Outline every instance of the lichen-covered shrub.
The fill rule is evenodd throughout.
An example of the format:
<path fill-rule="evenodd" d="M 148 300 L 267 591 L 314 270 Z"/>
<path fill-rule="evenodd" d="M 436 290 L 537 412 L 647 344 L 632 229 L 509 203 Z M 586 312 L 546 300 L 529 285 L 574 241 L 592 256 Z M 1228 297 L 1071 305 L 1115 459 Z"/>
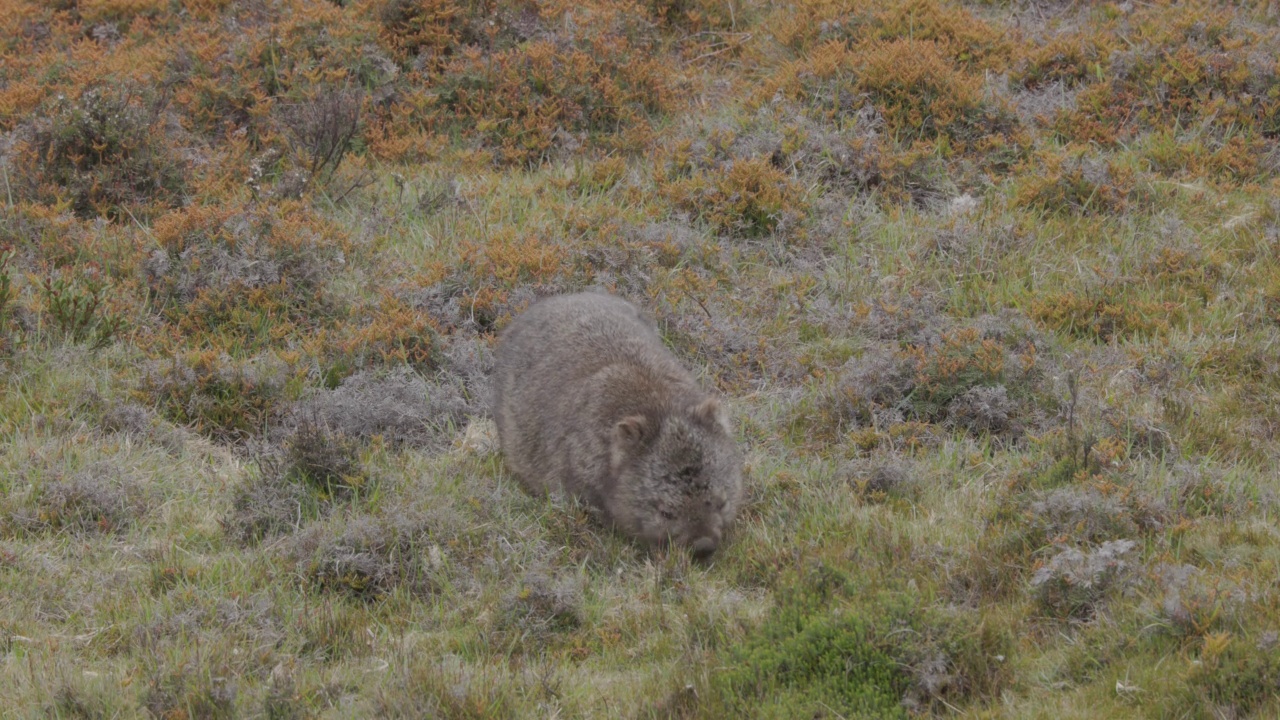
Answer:
<path fill-rule="evenodd" d="M 1131 572 L 1131 563 L 1125 558 L 1137 544 L 1130 540 L 1111 540 L 1087 551 L 1069 547 L 1061 550 L 1035 571 L 1030 582 L 1038 600 L 1047 611 L 1057 617 L 1089 618 L 1097 614 L 1100 602 Z"/>
<path fill-rule="evenodd" d="M 15 535 L 67 533 L 77 535 L 109 534 L 126 531 L 146 514 L 148 504 L 145 489 L 130 481 L 118 468 L 94 466 L 72 476 L 44 478 L 35 482 L 24 492 L 14 492 L 7 502 L 0 504 L 0 534 Z"/>
<path fill-rule="evenodd" d="M 291 414 L 291 423 L 312 423 L 349 438 L 370 439 L 377 436 L 388 442 L 438 448 L 450 432 L 461 428 L 467 415 L 479 413 L 484 398 L 467 398 L 459 384 L 443 377 L 439 382 L 429 381 L 406 367 L 387 372 L 363 372 L 348 377 L 336 388 L 313 391 L 299 401 Z"/>
<path fill-rule="evenodd" d="M 307 487 L 273 466 L 267 465 L 260 468 L 259 473 L 246 478 L 233 492 L 230 512 L 220 520 L 224 532 L 238 543 L 249 545 L 292 531 L 319 514 L 320 501 Z"/>
<path fill-rule="evenodd" d="M 550 634 L 574 629 L 582 623 L 582 590 L 580 581 L 571 577 L 550 577 L 540 571 L 529 571 L 503 599 L 501 609 L 500 626 L 527 636 L 544 637 Z"/>

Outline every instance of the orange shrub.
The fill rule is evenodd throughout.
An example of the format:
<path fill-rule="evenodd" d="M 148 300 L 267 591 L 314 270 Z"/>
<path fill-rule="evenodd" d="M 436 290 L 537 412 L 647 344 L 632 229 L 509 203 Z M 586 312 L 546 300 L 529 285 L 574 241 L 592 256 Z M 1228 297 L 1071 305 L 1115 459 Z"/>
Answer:
<path fill-rule="evenodd" d="M 127 22 L 136 17 L 154 17 L 169 11 L 169 0 L 80 0 L 75 4 L 82 21 L 89 25 L 107 22 Z"/>
<path fill-rule="evenodd" d="M 892 41 L 871 43 L 862 48 L 855 61 L 861 72 L 854 90 L 869 93 L 876 106 L 884 116 L 891 131 L 907 139 L 930 138 L 974 122 L 982 109 L 981 81 L 979 77 L 961 73 L 946 59 L 935 42 L 897 39 Z"/>
<path fill-rule="evenodd" d="M 886 4 L 869 3 L 875 10 L 869 36 L 882 40 L 903 39 L 934 42 L 949 59 L 962 65 L 995 70 L 1002 70 L 1015 48 L 1007 29 L 997 29 L 962 7 L 932 0 L 905 0 Z"/>
<path fill-rule="evenodd" d="M 520 237 L 514 230 L 482 242 L 465 241 L 461 246 L 460 270 L 477 281 L 509 288 L 522 284 L 546 284 L 558 279 L 571 269 L 566 265 L 569 254 L 567 249 L 560 244 L 537 235 Z"/>
<path fill-rule="evenodd" d="M 912 409 L 916 416 L 933 421 L 941 417 L 948 403 L 972 388 L 982 386 L 994 386 L 1005 381 L 1005 348 L 995 340 L 982 337 L 977 329 L 968 326 L 945 334 L 936 345 L 914 346 L 904 352 L 914 371 L 914 389 L 909 398 Z"/>
<path fill-rule="evenodd" d="M 308 354 L 320 360 L 323 383 L 334 388 L 346 377 L 367 367 L 406 365 L 422 370 L 432 370 L 438 361 L 439 347 L 436 339 L 440 331 L 426 313 L 412 308 L 388 292 L 379 301 L 351 309 L 348 318 L 330 330 L 319 333 L 305 344 Z"/>
<path fill-rule="evenodd" d="M 1243 134 L 1247 138 L 1280 134 L 1280 62 L 1258 54 L 1257 48 L 1280 41 L 1280 32 L 1236 22 L 1234 9 L 1194 3 L 1157 3 L 1134 12 L 1127 23 L 1114 29 L 1118 39 L 1101 41 L 1122 51 L 1109 53 L 1106 62 L 1095 67 L 1103 79 L 1081 92 L 1075 109 L 1062 112 L 1054 126 L 1056 131 L 1071 141 L 1123 142 L 1149 130 L 1175 130 L 1211 123 L 1207 129 L 1217 133 Z"/>
<path fill-rule="evenodd" d="M 859 117 L 864 97 L 884 119 L 887 133 L 903 145 L 945 136 L 956 142 L 957 150 L 990 135 L 1009 134 L 1016 128 L 1016 119 L 1008 110 L 984 97 L 981 76 L 961 68 L 948 54 L 946 45 L 933 40 L 899 39 L 873 40 L 850 46 L 834 40 L 819 47 L 804 60 L 787 65 L 763 84 L 754 99 L 760 105 L 782 95 L 805 103 L 820 120 L 842 124 Z"/>
<path fill-rule="evenodd" d="M 1052 38 L 1046 42 L 1032 47 L 1012 74 L 1012 80 L 1032 89 L 1054 82 L 1061 82 L 1070 87 L 1081 83 L 1096 74 L 1109 49 L 1108 37 L 1104 35 L 1081 32 Z"/>
<path fill-rule="evenodd" d="M 484 22 L 496 13 L 497 4 L 496 0 L 470 0 L 460 3 L 453 0 L 387 0 L 374 5 L 369 9 L 376 13 L 382 25 L 381 38 L 402 60 L 410 60 L 420 55 L 437 62 L 443 57 L 454 53 L 460 46 L 478 44 L 486 39 L 485 25 L 491 25 L 496 35 L 497 25 Z"/>
<path fill-rule="evenodd" d="M 1046 151 L 1027 161 L 1020 169 L 1023 175 L 1017 186 L 1015 202 L 1025 207 L 1034 207 L 1053 212 L 1071 212 L 1085 214 L 1109 213 L 1123 211 L 1134 198 L 1136 190 L 1136 178 L 1133 170 L 1102 157 L 1090 156 L 1084 149 L 1075 148 L 1061 154 Z"/>
<path fill-rule="evenodd" d="M 1092 293 L 1084 294 L 1071 291 L 1050 293 L 1032 300 L 1031 315 L 1052 329 L 1097 342 L 1109 342 L 1118 338 L 1151 336 L 1165 332 L 1170 328 L 1170 321 L 1178 318 L 1177 308 L 1169 304 L 1158 304 L 1127 297 L 1109 288 L 1102 288 Z"/>
<path fill-rule="evenodd" d="M 623 35 L 596 36 L 577 47 L 564 47 L 542 40 L 487 56 L 470 48 L 445 66 L 432 122 L 441 127 L 450 127 L 496 151 L 503 163 L 535 163 L 546 157 L 557 144 L 573 138 L 567 132 L 588 139 L 648 125 L 650 115 L 671 109 L 677 95 L 669 80 L 667 68 L 654 55 L 655 48 L 647 44 L 636 45 Z"/>
<path fill-rule="evenodd" d="M 805 208 L 801 189 L 790 176 L 773 165 L 768 158 L 750 158 L 731 162 L 725 167 L 664 183 L 662 190 L 674 206 L 705 219 L 721 232 L 746 235 L 759 235 L 772 231 L 783 219 L 797 215 Z"/>
<path fill-rule="evenodd" d="M 165 101 L 131 88 L 104 85 L 90 88 L 74 100 L 62 98 L 51 107 L 48 119 L 37 123 L 25 159 L 35 170 L 30 179 L 34 184 L 33 195 L 46 202 L 66 202 L 80 217 L 105 216 L 118 219 L 129 215 L 147 217 L 161 208 L 179 205 L 187 188 L 187 164 L 170 144 L 161 119 Z"/>
<path fill-rule="evenodd" d="M 855 45 L 874 40 L 889 41 L 900 39 L 934 42 L 948 59 L 963 66 L 1000 71 L 1004 69 L 1015 52 L 1016 44 L 1007 31 L 993 26 L 960 6 L 934 0 L 900 0 L 884 3 L 867 0 L 803 0 L 780 6 L 762 25 L 781 43 L 797 51 L 809 51 L 829 41 Z"/>
<path fill-rule="evenodd" d="M 313 331 L 331 324 L 335 311 L 325 291 L 327 275 L 350 248 L 344 234 L 310 214 L 303 214 L 298 203 L 284 203 L 268 208 L 247 208 L 228 205 L 214 207 L 194 206 L 170 213 L 156 221 L 154 235 L 160 246 L 145 263 L 152 300 L 178 336 L 196 344 L 217 346 L 239 354 L 274 346 L 304 331 Z"/>

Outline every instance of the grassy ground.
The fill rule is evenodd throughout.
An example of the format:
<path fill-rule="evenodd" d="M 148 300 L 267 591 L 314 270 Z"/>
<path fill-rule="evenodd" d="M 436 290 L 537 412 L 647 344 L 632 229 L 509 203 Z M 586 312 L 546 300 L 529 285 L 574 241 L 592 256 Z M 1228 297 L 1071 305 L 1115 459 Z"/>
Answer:
<path fill-rule="evenodd" d="M 1280 34 L 1275 3 L 873 2 L 392 0 L 0 0 L 0 706 L 22 717 L 714 717 L 1267 718 L 1280 716 L 1280 395 L 1276 347 L 1280 330 Z M 523 495 L 496 452 L 485 400 L 494 333 L 537 296 L 596 285 L 630 297 L 656 315 L 671 347 L 729 400 L 748 457 L 748 502 L 714 563 L 697 565 L 682 550 L 645 551 L 598 527 L 580 506 Z"/>

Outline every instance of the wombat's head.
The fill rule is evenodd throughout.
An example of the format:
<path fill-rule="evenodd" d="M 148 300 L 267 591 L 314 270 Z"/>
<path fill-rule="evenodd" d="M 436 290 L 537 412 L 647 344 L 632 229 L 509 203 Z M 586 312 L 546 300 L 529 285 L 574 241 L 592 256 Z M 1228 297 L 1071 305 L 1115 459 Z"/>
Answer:
<path fill-rule="evenodd" d="M 635 415 L 622 419 L 613 429 L 611 463 L 615 482 L 608 503 L 614 525 L 640 539 L 657 544 L 671 541 L 686 545 L 701 559 L 710 556 L 718 546 L 726 527 L 736 514 L 741 496 L 741 454 L 733 439 L 725 410 L 716 398 L 708 398 L 681 410 L 658 416 Z"/>

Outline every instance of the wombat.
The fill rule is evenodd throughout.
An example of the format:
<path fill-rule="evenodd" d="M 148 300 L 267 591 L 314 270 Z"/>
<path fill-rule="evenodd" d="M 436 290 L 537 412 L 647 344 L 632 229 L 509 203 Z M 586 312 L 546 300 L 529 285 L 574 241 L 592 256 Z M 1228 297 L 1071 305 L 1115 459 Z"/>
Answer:
<path fill-rule="evenodd" d="M 601 292 L 555 296 L 535 303 L 501 334 L 496 351 L 493 405 L 500 443 L 510 468 L 529 492 L 540 495 L 559 489 L 585 500 L 618 530 L 651 544 L 674 542 L 688 546 L 696 557 L 705 558 L 715 551 L 738 508 L 742 491 L 742 458 L 721 400 L 699 388 L 693 377 L 664 346 L 653 323 L 628 301 Z"/>

